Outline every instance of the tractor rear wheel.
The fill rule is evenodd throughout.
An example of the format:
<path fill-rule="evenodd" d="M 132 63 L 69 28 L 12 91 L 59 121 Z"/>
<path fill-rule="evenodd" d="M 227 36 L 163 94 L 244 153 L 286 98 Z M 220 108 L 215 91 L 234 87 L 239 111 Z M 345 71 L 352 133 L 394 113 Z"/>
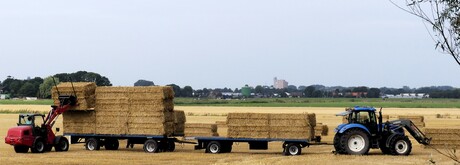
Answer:
<path fill-rule="evenodd" d="M 116 139 L 106 139 L 105 142 L 105 149 L 108 150 L 118 150 L 119 146 L 119 141 Z"/>
<path fill-rule="evenodd" d="M 86 150 L 91 150 L 89 151 L 98 150 L 100 149 L 100 143 L 99 139 L 93 138 L 89 138 L 85 140 L 85 146 Z"/>
<path fill-rule="evenodd" d="M 392 155 L 409 155 L 411 151 L 412 147 L 411 141 L 410 141 L 408 137 L 403 135 L 395 135 L 390 141 L 389 150 Z"/>
<path fill-rule="evenodd" d="M 345 132 L 340 139 L 341 147 L 345 150 L 347 154 L 354 155 L 360 155 L 367 154 L 370 148 L 370 144 L 369 139 L 367 133 L 360 129 L 350 129 Z"/>
<path fill-rule="evenodd" d="M 336 133 L 334 137 L 333 146 L 334 144 L 335 152 L 338 154 L 345 154 L 346 152 L 344 148 L 342 146 L 340 142 L 340 141 L 342 134 L 340 133 Z"/>
<path fill-rule="evenodd" d="M 45 141 L 40 138 L 39 138 L 37 139 L 36 139 L 31 149 L 32 153 L 42 153 L 44 152 L 46 147 L 44 142 Z"/>
<path fill-rule="evenodd" d="M 14 149 L 16 153 L 27 153 L 29 149 L 29 147 L 25 146 L 14 146 Z"/>
<path fill-rule="evenodd" d="M 54 147 L 55 147 L 55 151 L 57 152 L 68 151 L 69 147 L 69 142 L 67 138 L 63 137 L 61 137 L 57 143 Z"/>

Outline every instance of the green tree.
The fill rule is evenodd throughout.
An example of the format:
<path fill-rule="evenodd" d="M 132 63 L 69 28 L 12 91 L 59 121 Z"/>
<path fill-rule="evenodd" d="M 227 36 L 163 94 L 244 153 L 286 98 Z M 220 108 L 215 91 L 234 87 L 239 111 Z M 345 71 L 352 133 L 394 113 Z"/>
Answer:
<path fill-rule="evenodd" d="M 36 96 L 38 88 L 35 88 L 34 84 L 30 82 L 27 82 L 23 85 L 22 85 L 18 92 L 18 95 L 24 97 L 32 97 Z"/>
<path fill-rule="evenodd" d="M 262 94 L 264 92 L 264 88 L 260 85 L 257 85 L 255 88 L 255 93 L 260 94 Z"/>
<path fill-rule="evenodd" d="M 314 86 L 309 86 L 305 88 L 304 93 L 305 97 L 313 97 L 313 94 L 315 91 L 316 90 Z"/>
<path fill-rule="evenodd" d="M 370 98 L 379 98 L 380 96 L 380 91 L 381 93 L 380 89 L 376 88 L 371 88 L 368 90 L 367 97 Z"/>
<path fill-rule="evenodd" d="M 458 65 L 460 65 L 460 1 L 456 0 L 405 0 L 405 7 L 390 0 L 394 5 L 403 10 L 423 20 L 423 22 L 431 26 L 432 33 L 430 33 L 431 37 L 435 42 L 435 48 L 446 54 L 450 55 L 455 60 Z"/>
<path fill-rule="evenodd" d="M 51 76 L 44 78 L 42 85 L 41 83 L 39 86 L 39 91 L 40 95 L 39 97 L 43 98 L 47 98 L 47 99 L 51 98 L 51 90 L 54 85 L 53 77 Z M 55 78 L 56 82 L 56 84 L 59 84 L 59 79 L 57 78 Z"/>
<path fill-rule="evenodd" d="M 84 71 L 77 71 L 79 72 L 71 73 L 60 73 L 53 76 L 59 78 L 61 82 L 70 82 L 71 80 L 75 82 L 95 82 L 97 86 L 112 86 L 109 79 L 108 78 L 97 73 Z"/>
<path fill-rule="evenodd" d="M 183 97 L 192 97 L 193 95 L 193 88 L 190 86 L 185 86 L 181 91 L 182 98 Z"/>
<path fill-rule="evenodd" d="M 143 80 L 141 79 L 139 80 L 134 83 L 134 86 L 154 86 L 155 85 L 153 81 Z"/>

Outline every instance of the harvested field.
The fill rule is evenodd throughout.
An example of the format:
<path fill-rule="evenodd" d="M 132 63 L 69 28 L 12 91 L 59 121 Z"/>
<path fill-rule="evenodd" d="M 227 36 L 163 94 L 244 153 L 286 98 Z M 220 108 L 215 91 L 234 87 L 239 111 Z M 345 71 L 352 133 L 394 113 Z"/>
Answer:
<path fill-rule="evenodd" d="M 269 150 L 248 150 L 248 145 L 243 143 L 233 146 L 232 153 L 222 154 L 205 154 L 203 150 L 194 150 L 193 145 L 176 146 L 176 151 L 164 153 L 147 154 L 143 152 L 141 145 L 135 145 L 134 149 L 125 149 L 126 141 L 120 141 L 120 149 L 117 151 L 108 151 L 103 149 L 94 152 L 86 151 L 83 144 L 71 144 L 69 152 L 56 153 L 53 151 L 49 153 L 39 154 L 16 154 L 11 146 L 4 144 L 4 138 L 0 138 L 0 161 L 3 164 L 86 164 L 89 162 L 97 162 L 97 164 L 105 164 L 109 165 L 118 164 L 147 164 L 169 164 L 173 163 L 178 164 L 239 164 L 247 165 L 258 164 L 326 164 L 336 165 L 351 164 L 362 165 L 375 164 L 379 165 L 396 164 L 429 164 L 430 159 L 436 161 L 436 164 L 442 164 L 452 165 L 454 163 L 432 149 L 427 149 L 413 141 L 413 149 L 411 155 L 407 156 L 396 156 L 382 155 L 380 150 L 371 149 L 369 155 L 365 156 L 337 155 L 332 154 L 333 146 L 329 145 L 311 146 L 308 148 L 304 148 L 300 156 L 290 156 L 286 157 L 281 155 L 281 143 L 269 143 Z M 333 135 L 333 129 L 341 122 L 341 118 L 333 115 L 340 112 L 344 109 L 340 108 L 287 108 L 283 107 L 277 108 L 243 107 L 182 107 L 176 106 L 177 109 L 184 110 L 186 114 L 190 112 L 195 114 L 208 113 L 225 114 L 231 112 L 250 112 L 250 110 L 262 113 L 299 113 L 308 112 L 315 113 L 317 121 L 329 126 L 329 134 L 322 139 L 331 143 Z M 384 108 L 383 113 L 388 114 L 392 116 L 416 114 L 420 114 L 424 116 L 426 124 L 428 128 L 460 128 L 460 119 L 454 118 L 448 119 L 436 118 L 436 113 L 449 114 L 452 116 L 460 115 L 460 109 L 402 109 Z M 0 137 L 4 137 L 8 128 L 16 125 L 17 119 L 17 114 L 0 114 Z M 226 120 L 226 116 L 187 116 L 187 123 L 213 123 Z M 55 125 L 63 130 L 61 117 Z M 224 136 L 225 130 L 218 126 L 218 133 Z M 49 106 L 37 106 L 45 111 L 49 111 Z M 6 105 L 0 105 L 1 110 Z M 18 110 L 24 107 L 17 107 Z M 7 109 L 15 108 L 14 106 Z"/>

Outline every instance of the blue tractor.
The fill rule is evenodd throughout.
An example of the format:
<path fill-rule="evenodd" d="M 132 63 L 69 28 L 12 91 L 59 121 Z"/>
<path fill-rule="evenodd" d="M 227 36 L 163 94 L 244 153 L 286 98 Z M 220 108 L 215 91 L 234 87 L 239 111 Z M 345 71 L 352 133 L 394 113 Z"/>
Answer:
<path fill-rule="evenodd" d="M 412 144 L 405 132 L 405 130 L 411 134 L 418 143 L 425 145 L 429 145 L 431 138 L 427 138 L 414 124 L 411 120 L 398 120 L 382 122 L 382 108 L 380 108 L 379 115 L 376 115 L 376 109 L 372 107 L 363 107 L 357 106 L 352 108 L 347 108 L 345 112 L 337 114 L 337 116 L 345 116 L 348 122 L 340 125 L 335 129 L 334 144 L 335 152 L 338 154 L 343 154 L 360 155 L 367 154 L 371 148 L 376 149 L 380 149 L 384 154 L 397 155 L 409 155 L 412 149 Z"/>

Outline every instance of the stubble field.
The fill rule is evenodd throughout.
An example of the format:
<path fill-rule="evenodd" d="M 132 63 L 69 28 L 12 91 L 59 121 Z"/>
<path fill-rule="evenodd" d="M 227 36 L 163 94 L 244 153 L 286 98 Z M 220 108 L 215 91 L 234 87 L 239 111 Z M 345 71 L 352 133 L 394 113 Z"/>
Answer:
<path fill-rule="evenodd" d="M 176 144 L 176 151 L 172 152 L 148 154 L 143 152 L 141 145 L 137 145 L 132 149 L 125 149 L 125 141 L 120 141 L 120 149 L 117 151 L 109 151 L 102 149 L 99 151 L 86 151 L 83 144 L 72 144 L 68 152 L 56 153 L 54 151 L 42 154 L 16 154 L 11 146 L 4 143 L 4 139 L 8 128 L 15 126 L 17 122 L 17 114 L 0 114 L 0 159 L 1 164 L 123 164 L 127 163 L 134 164 L 343 164 L 429 164 L 430 159 L 436 161 L 436 164 L 453 164 L 453 162 L 431 149 L 426 149 L 413 140 L 413 149 L 411 155 L 407 156 L 396 156 L 382 155 L 380 151 L 371 149 L 369 155 L 361 156 L 339 155 L 335 155 L 330 151 L 334 150 L 332 145 L 326 145 L 312 146 L 303 149 L 302 155 L 298 156 L 282 156 L 282 152 L 281 143 L 269 143 L 269 150 L 248 150 L 248 145 L 243 143 L 235 144 L 232 153 L 220 154 L 205 154 L 203 150 L 194 150 L 192 144 Z M 287 108 L 281 107 L 218 107 L 176 106 L 175 109 L 184 110 L 187 115 L 187 122 L 194 123 L 213 123 L 216 121 L 225 121 L 227 112 L 253 112 L 276 113 L 295 113 L 308 112 L 317 114 L 317 121 L 329 126 L 329 135 L 324 137 L 322 140 L 331 144 L 333 136 L 333 128 L 341 123 L 341 118 L 334 115 L 344 110 L 344 108 L 304 108 L 291 107 Z M 460 109 L 429 109 L 425 108 L 421 109 L 413 108 L 384 108 L 382 113 L 390 115 L 390 119 L 394 118 L 398 115 L 424 115 L 427 128 L 460 128 Z M 41 105 L 0 105 L 0 110 L 4 109 L 15 110 L 36 110 L 46 112 L 49 110 L 49 106 Z M 219 128 L 218 132 L 222 136 L 226 135 L 226 128 Z M 62 118 L 60 118 L 56 126 L 62 128 Z M 440 114 L 444 118 L 439 118 Z"/>

